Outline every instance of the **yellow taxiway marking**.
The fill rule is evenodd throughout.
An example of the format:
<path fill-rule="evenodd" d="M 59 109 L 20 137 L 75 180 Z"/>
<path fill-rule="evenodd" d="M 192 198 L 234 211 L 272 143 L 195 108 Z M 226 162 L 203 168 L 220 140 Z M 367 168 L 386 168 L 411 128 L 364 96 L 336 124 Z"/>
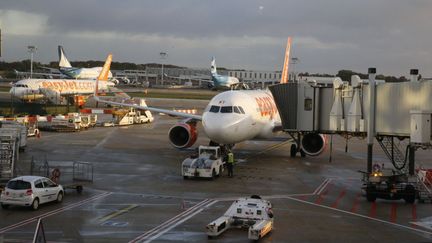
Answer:
<path fill-rule="evenodd" d="M 247 159 L 255 157 L 267 152 L 274 150 L 285 145 L 293 142 L 293 139 L 288 139 L 287 141 L 283 141 L 283 142 L 271 145 L 267 147 L 263 150 L 255 154 L 252 154 L 245 159 Z"/>
<path fill-rule="evenodd" d="M 99 220 L 100 222 L 104 222 L 111 219 L 128 212 L 129 211 L 139 206 L 137 204 L 133 204 L 127 207 L 116 211 L 104 217 Z"/>

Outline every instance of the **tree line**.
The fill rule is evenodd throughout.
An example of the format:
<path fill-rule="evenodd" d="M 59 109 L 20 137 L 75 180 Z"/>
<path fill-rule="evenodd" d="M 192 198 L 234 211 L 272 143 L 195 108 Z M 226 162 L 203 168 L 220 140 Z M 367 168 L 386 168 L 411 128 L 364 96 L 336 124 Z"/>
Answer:
<path fill-rule="evenodd" d="M 12 62 L 8 62 L 0 61 L 0 71 L 4 77 L 9 78 L 15 78 L 15 74 L 14 70 L 21 71 L 30 71 L 30 60 L 28 59 L 20 61 Z M 144 70 L 148 67 L 149 68 L 157 68 L 161 67 L 161 64 L 157 63 L 137 64 L 128 62 L 112 62 L 111 69 L 116 70 Z M 363 79 L 367 79 L 369 75 L 349 70 L 339 70 L 336 75 L 304 72 L 298 74 L 302 76 L 332 77 L 337 76 L 343 80 L 350 81 L 352 75 L 357 75 Z M 80 68 L 99 67 L 103 66 L 104 61 L 98 61 L 90 60 L 88 61 L 75 61 L 71 62 L 71 66 Z M 387 82 L 403 82 L 409 80 L 403 76 L 398 77 L 394 76 L 388 76 L 381 74 L 376 75 L 376 79 L 383 80 Z M 58 68 L 58 61 L 54 61 L 47 64 L 45 64 L 38 62 L 33 62 L 33 66 L 34 70 L 40 70 L 44 67 L 54 68 Z M 186 67 L 182 67 L 174 65 L 168 64 L 164 64 L 164 68 L 179 68 L 186 69 Z M 224 68 L 218 67 L 219 70 L 226 69 Z"/>

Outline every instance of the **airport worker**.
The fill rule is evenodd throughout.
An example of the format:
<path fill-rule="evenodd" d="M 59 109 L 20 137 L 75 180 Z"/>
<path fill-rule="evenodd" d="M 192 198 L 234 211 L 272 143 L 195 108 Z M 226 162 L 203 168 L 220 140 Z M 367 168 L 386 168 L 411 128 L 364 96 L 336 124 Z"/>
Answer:
<path fill-rule="evenodd" d="M 231 150 L 230 152 L 229 150 L 228 154 L 227 165 L 228 171 L 228 175 L 229 177 L 233 177 L 233 173 L 234 161 L 234 155 Z"/>

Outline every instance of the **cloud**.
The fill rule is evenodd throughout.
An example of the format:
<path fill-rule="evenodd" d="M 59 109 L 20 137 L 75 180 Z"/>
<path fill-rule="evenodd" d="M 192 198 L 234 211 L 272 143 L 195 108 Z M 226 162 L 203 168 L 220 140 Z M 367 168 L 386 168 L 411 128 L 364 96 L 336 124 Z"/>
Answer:
<path fill-rule="evenodd" d="M 17 35 L 29 35 L 27 36 L 45 34 L 47 31 L 47 27 L 48 17 L 43 15 L 30 13 L 21 11 L 11 10 L 0 10 L 0 26 L 4 34 Z"/>
<path fill-rule="evenodd" d="M 258 12 L 261 16 L 263 14 L 264 6 L 260 5 L 258 8 Z"/>
<path fill-rule="evenodd" d="M 80 59 L 102 59 L 107 51 L 115 52 L 115 56 L 125 61 L 141 63 L 159 61 L 158 52 L 165 49 L 171 53 L 168 61 L 176 61 L 178 65 L 207 66 L 208 55 L 217 55 L 219 60 L 224 60 L 223 65 L 235 68 L 258 69 L 265 70 L 280 69 L 287 36 L 293 36 L 293 54 L 302 61 L 295 69 L 313 72 L 326 72 L 333 73 L 342 67 L 361 71 L 372 65 L 386 73 L 395 75 L 404 74 L 409 67 L 419 67 L 429 72 L 432 61 L 429 41 L 432 37 L 429 21 L 432 1 L 420 0 L 365 0 L 361 1 L 317 0 L 312 2 L 300 0 L 240 0 L 236 1 L 226 0 L 163 0 L 123 0 L 77 0 L 73 1 L 57 0 L 2 0 L 0 4 L 0 19 L 4 34 L 12 35 L 3 40 L 5 60 L 19 59 L 27 53 L 21 54 L 24 45 L 33 44 L 38 46 L 38 58 L 45 62 L 56 59 L 55 47 L 60 43 L 64 45 L 70 56 L 74 56 Z"/>

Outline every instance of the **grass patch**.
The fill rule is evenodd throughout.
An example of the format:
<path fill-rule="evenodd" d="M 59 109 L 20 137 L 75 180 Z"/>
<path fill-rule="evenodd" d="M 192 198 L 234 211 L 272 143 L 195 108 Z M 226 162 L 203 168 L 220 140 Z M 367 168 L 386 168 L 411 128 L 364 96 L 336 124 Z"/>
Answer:
<path fill-rule="evenodd" d="M 146 94 L 142 92 L 128 92 L 127 94 L 131 96 L 132 97 L 153 98 L 160 98 L 181 99 L 192 99 L 205 100 L 209 100 L 215 96 L 216 94 L 197 93 L 193 92 L 189 93 L 183 93 L 175 92 L 171 93 L 163 92 L 149 92 Z"/>
<path fill-rule="evenodd" d="M 12 87 L 8 87 L 0 86 L 0 92 L 9 92 L 11 88 Z"/>

